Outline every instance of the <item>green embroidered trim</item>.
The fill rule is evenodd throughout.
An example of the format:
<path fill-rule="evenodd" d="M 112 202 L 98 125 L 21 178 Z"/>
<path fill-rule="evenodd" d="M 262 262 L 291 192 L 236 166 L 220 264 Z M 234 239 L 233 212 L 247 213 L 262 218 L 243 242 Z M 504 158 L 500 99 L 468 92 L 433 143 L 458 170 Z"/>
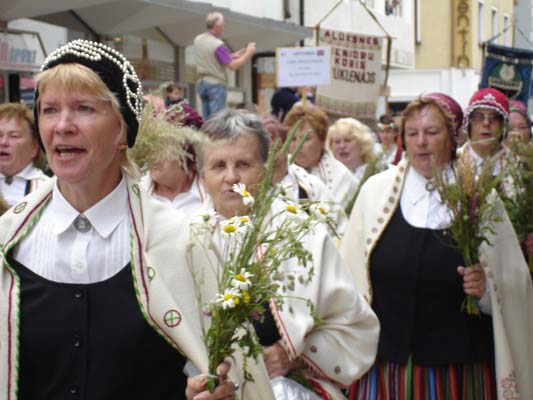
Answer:
<path fill-rule="evenodd" d="M 45 209 L 48 205 L 51 199 L 51 195 L 45 202 L 41 208 L 29 222 L 27 226 L 22 233 L 17 236 L 13 241 L 8 243 L 2 248 L 1 253 L 5 268 L 15 277 L 16 291 L 16 296 L 15 303 L 16 309 L 14 312 L 16 317 L 17 331 L 17 335 L 15 339 L 16 342 L 13 348 L 14 354 L 13 380 L 14 384 L 13 390 L 15 399 L 18 398 L 20 367 L 20 354 L 19 350 L 20 346 L 20 321 L 21 317 L 20 310 L 20 278 L 14 269 L 7 260 L 7 255 L 14 246 L 28 235 L 42 215 Z"/>
<path fill-rule="evenodd" d="M 175 349 L 181 354 L 186 357 L 185 353 L 182 352 L 180 348 L 176 345 L 168 335 L 153 322 L 151 318 L 148 314 L 143 303 L 139 283 L 137 279 L 135 263 L 134 248 L 134 229 L 131 225 L 130 244 L 130 255 L 131 261 L 130 263 L 132 271 L 134 287 L 135 294 L 142 314 L 147 323 Z"/>

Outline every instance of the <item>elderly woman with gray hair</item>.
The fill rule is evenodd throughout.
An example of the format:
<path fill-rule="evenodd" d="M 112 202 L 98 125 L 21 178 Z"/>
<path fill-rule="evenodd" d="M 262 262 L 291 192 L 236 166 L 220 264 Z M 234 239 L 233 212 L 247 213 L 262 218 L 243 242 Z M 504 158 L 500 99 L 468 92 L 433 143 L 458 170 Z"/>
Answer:
<path fill-rule="evenodd" d="M 244 385 L 243 394 L 249 393 L 249 398 L 286 398 L 275 387 L 273 395 L 268 379 L 287 376 L 293 372 L 302 374 L 318 392 L 327 393 L 334 399 L 343 398 L 339 388 L 347 385 L 364 373 L 374 360 L 379 326 L 377 319 L 364 299 L 358 294 L 333 242 L 324 227 L 318 226 L 316 230 L 304 238 L 304 245 L 312 253 L 315 272 L 309 285 L 297 285 L 294 295 L 309 300 L 314 304 L 323 323 L 320 328 L 316 326 L 313 318 L 301 301 L 288 299 L 280 310 L 272 304 L 265 306 L 266 313 L 264 322 L 255 324 L 255 330 L 264 349 L 262 360 L 253 366 L 252 374 L 255 382 Z M 220 220 L 244 214 L 248 211 L 242 202 L 240 195 L 233 191 L 233 185 L 243 183 L 252 193 L 263 179 L 270 143 L 269 136 L 258 116 L 243 110 L 220 112 L 204 125 L 203 130 L 211 140 L 198 152 L 198 170 Z M 281 271 L 303 269 L 294 258 L 282 264 Z M 312 399 L 320 398 L 310 390 L 301 387 L 307 397 L 297 397 Z M 271 209 L 273 214 L 285 204 L 278 198 Z M 196 258 L 192 264 L 193 268 L 202 269 L 203 262 Z M 221 234 L 217 227 L 213 233 L 213 243 L 219 243 L 216 236 Z M 212 298 L 215 293 L 203 293 L 202 298 Z M 215 272 L 205 280 L 215 279 Z M 233 376 L 233 380 L 240 380 L 239 376 Z M 231 371 L 238 373 L 238 366 Z"/>

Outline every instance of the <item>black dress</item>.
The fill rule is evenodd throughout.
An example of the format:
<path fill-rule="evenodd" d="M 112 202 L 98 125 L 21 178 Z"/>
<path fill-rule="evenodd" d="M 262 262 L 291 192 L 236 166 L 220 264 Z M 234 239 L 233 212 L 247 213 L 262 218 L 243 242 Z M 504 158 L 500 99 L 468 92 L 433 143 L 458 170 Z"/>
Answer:
<path fill-rule="evenodd" d="M 445 231 L 413 227 L 404 218 L 400 207 L 398 206 L 371 255 L 369 271 L 373 294 L 372 307 L 379 319 L 381 327 L 376 365 L 352 387 L 356 399 L 370 400 L 395 398 L 414 399 L 451 398 L 485 400 L 496 399 L 494 375 L 494 352 L 492 318 L 486 315 L 476 316 L 466 314 L 460 309 L 465 296 L 461 277 L 457 272 L 457 267 L 465 263 Z"/>
<path fill-rule="evenodd" d="M 90 284 L 66 284 L 49 281 L 33 272 L 8 256 L 8 261 L 20 278 L 21 291 L 19 400 L 83 399 L 90 400 L 125 399 L 147 400 L 158 399 L 185 399 L 186 380 L 183 369 L 186 360 L 180 353 L 169 345 L 144 319 L 135 295 L 132 274 L 129 264 L 113 277 L 101 282 Z"/>

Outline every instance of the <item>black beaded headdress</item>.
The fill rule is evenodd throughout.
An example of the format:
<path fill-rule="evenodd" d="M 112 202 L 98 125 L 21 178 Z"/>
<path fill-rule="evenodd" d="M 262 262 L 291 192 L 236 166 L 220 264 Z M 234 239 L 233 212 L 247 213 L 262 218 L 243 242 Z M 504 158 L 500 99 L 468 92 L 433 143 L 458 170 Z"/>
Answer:
<path fill-rule="evenodd" d="M 52 52 L 45 60 L 40 71 L 48 70 L 59 64 L 76 63 L 83 65 L 97 73 L 105 84 L 115 95 L 120 105 L 120 110 L 127 125 L 127 132 L 128 146 L 133 148 L 141 119 L 143 100 L 142 85 L 132 65 L 121 53 L 101 43 L 79 39 L 68 43 Z M 34 111 L 36 127 L 38 131 L 38 113 L 36 105 Z M 39 88 L 37 84 L 35 92 L 35 99 L 37 99 Z"/>

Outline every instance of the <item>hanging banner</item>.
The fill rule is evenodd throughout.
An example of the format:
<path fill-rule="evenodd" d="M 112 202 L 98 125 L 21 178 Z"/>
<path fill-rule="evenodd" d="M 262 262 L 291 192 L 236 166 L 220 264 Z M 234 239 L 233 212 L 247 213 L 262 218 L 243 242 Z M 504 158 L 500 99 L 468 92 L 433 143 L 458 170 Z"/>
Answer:
<path fill-rule="evenodd" d="M 482 79 L 481 80 L 480 88 L 484 88 L 489 87 L 497 89 L 506 94 L 509 99 L 521 100 L 528 105 L 528 100 L 532 95 L 533 51 L 522 49 L 513 48 L 491 44 L 487 44 L 485 48 Z"/>
<path fill-rule="evenodd" d="M 321 29 L 319 33 L 319 46 L 332 46 L 332 81 L 330 85 L 317 87 L 317 104 L 329 113 L 337 115 L 371 119 L 375 119 L 376 107 L 382 81 L 381 59 L 382 55 L 382 37 L 363 35 L 346 32 L 325 29 Z"/>

